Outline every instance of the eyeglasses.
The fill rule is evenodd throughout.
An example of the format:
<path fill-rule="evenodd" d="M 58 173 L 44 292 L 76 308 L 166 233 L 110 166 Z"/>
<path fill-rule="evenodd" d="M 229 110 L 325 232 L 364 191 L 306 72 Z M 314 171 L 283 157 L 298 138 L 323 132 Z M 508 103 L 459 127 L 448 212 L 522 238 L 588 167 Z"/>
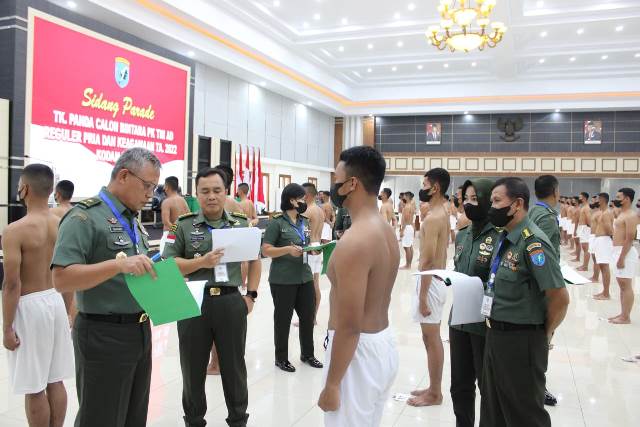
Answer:
<path fill-rule="evenodd" d="M 135 177 L 140 180 L 143 184 L 145 191 L 154 193 L 158 186 L 155 183 L 148 181 L 145 180 L 136 174 L 132 171 L 127 169 L 128 172 Z"/>

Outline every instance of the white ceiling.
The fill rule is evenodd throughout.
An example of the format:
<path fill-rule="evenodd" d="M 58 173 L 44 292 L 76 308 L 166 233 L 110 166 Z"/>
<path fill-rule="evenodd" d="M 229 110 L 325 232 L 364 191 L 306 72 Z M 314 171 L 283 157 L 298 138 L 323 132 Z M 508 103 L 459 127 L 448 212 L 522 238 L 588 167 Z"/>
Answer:
<path fill-rule="evenodd" d="M 191 51 L 197 60 L 304 102 L 313 100 L 314 106 L 336 114 L 392 114 L 473 110 L 478 111 L 614 108 L 640 108 L 640 0 L 498 0 L 491 19 L 503 21 L 509 29 L 499 46 L 482 52 L 462 53 L 442 52 L 429 45 L 424 35 L 427 26 L 438 23 L 437 0 L 140 0 L 77 0 L 77 11 L 184 54 Z M 216 35 L 292 72 L 286 73 L 220 43 Z M 619 97 L 584 95 L 594 93 L 639 92 Z M 550 97 L 542 101 L 531 98 L 542 94 Z M 158 8 L 168 11 L 174 18 L 158 13 Z M 560 94 L 579 94 L 578 98 L 564 97 Z M 67 0 L 50 0 L 66 6 Z M 514 97 L 509 99 L 493 99 L 498 96 Z"/>

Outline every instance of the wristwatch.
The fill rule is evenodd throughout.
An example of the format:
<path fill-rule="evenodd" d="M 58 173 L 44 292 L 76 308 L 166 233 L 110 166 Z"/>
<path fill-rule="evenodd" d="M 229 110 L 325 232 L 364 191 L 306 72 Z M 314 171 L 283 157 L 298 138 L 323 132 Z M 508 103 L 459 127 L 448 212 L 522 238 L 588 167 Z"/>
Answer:
<path fill-rule="evenodd" d="M 255 302 L 258 296 L 258 292 L 256 291 L 248 291 L 246 292 L 246 296 L 247 296 L 253 300 Z"/>

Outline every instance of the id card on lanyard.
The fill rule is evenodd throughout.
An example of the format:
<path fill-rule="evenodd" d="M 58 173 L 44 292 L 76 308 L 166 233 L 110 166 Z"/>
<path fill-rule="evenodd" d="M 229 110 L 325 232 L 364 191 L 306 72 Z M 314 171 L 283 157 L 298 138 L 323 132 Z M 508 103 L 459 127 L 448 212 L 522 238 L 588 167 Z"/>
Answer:
<path fill-rule="evenodd" d="M 229 278 L 227 265 L 226 264 L 219 264 L 214 267 L 214 278 L 217 283 L 222 283 L 229 282 Z M 215 228 L 205 223 L 205 225 L 209 231 L 211 233 Z M 220 229 L 230 228 L 227 224 Z"/>
<path fill-rule="evenodd" d="M 304 231 L 304 221 L 300 219 L 299 225 L 295 225 L 288 219 L 290 218 L 285 218 L 286 221 L 293 227 L 296 232 L 296 233 L 301 240 L 301 246 L 304 247 L 306 243 L 306 237 Z M 303 252 L 302 259 L 303 257 L 303 264 L 308 264 L 308 254 L 307 252 Z"/>
<path fill-rule="evenodd" d="M 484 295 L 481 310 L 481 314 L 486 317 L 490 317 L 493 303 L 494 291 L 495 277 L 501 261 L 502 252 L 502 248 L 504 243 L 505 237 L 503 236 L 498 245 L 496 255 L 491 266 L 490 274 L 489 279 L 487 283 L 488 295 Z"/>

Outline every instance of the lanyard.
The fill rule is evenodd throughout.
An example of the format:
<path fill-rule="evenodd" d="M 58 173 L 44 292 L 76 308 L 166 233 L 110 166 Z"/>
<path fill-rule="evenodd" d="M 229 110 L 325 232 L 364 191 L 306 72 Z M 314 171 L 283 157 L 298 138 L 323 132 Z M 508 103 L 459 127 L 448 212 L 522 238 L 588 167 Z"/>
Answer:
<path fill-rule="evenodd" d="M 487 286 L 490 292 L 493 292 L 496 272 L 497 272 L 499 265 L 501 261 L 502 252 L 504 241 L 506 238 L 506 236 L 502 236 L 498 244 L 496 256 L 493 261 L 490 272 L 490 276 L 488 281 Z"/>
<path fill-rule="evenodd" d="M 551 210 L 552 209 L 549 205 L 544 202 L 539 201 L 535 204 L 538 206 L 540 206 Z M 556 216 L 556 220 L 559 226 L 559 220 Z"/>
<path fill-rule="evenodd" d="M 285 220 L 295 229 L 296 233 L 300 238 L 302 242 L 302 245 L 305 245 L 306 241 L 305 235 L 304 232 L 304 224 L 303 220 L 299 220 L 299 226 L 292 223 L 288 217 L 285 217 Z"/>
<path fill-rule="evenodd" d="M 134 244 L 137 252 L 137 248 L 139 240 L 138 229 L 134 226 L 132 231 L 131 225 L 128 221 L 124 219 L 111 200 L 102 190 L 99 195 L 102 201 L 106 203 L 118 221 L 123 227 L 126 232 L 129 236 Z"/>

